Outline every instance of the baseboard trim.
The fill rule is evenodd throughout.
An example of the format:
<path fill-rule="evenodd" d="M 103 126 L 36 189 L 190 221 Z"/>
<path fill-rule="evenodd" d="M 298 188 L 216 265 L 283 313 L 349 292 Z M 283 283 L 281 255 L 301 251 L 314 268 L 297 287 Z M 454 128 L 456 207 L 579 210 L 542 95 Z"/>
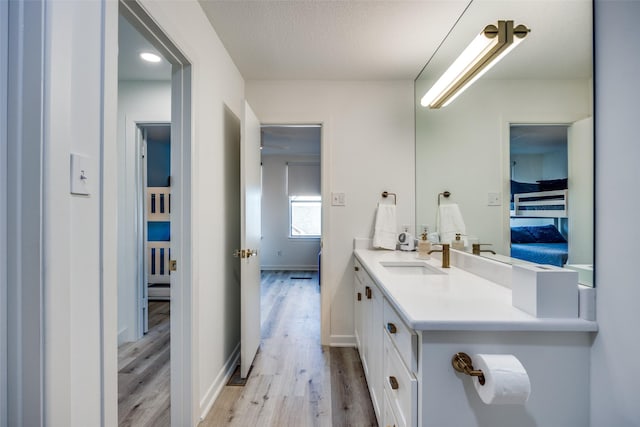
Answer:
<path fill-rule="evenodd" d="M 227 360 L 217 376 L 201 400 L 200 405 L 201 412 L 200 421 L 204 420 L 211 409 L 217 398 L 222 391 L 235 369 L 240 357 L 240 342 L 238 344 L 230 356 Z"/>
<path fill-rule="evenodd" d="M 125 327 L 119 331 L 118 336 L 118 346 L 128 341 L 128 329 L 129 328 Z"/>
<path fill-rule="evenodd" d="M 261 270 L 270 271 L 318 271 L 318 266 L 316 263 L 315 265 L 299 266 L 301 265 L 292 266 L 282 265 L 278 265 L 274 266 L 274 265 L 261 266 Z"/>
<path fill-rule="evenodd" d="M 356 347 L 356 341 L 354 335 L 330 335 L 330 347 Z"/>

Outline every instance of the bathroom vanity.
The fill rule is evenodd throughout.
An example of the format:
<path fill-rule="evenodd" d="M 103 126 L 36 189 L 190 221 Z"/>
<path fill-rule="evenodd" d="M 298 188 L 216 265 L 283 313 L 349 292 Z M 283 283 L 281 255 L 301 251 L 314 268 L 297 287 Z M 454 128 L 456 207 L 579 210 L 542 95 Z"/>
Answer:
<path fill-rule="evenodd" d="M 458 427 L 462 426 L 577 427 L 589 425 L 589 393 L 590 345 L 598 323 L 580 318 L 536 318 L 512 306 L 510 283 L 511 266 L 468 254 L 452 251 L 451 268 L 441 268 L 441 259 L 417 260 L 415 252 L 386 251 L 369 249 L 367 240 L 356 239 L 354 254 L 354 293 L 355 337 L 378 421 L 383 426 Z M 526 369 L 531 385 L 531 394 L 525 405 L 488 405 L 482 402 L 469 376 L 457 372 L 452 368 L 451 359 L 458 352 L 477 354 L 511 354 L 517 357 Z"/>

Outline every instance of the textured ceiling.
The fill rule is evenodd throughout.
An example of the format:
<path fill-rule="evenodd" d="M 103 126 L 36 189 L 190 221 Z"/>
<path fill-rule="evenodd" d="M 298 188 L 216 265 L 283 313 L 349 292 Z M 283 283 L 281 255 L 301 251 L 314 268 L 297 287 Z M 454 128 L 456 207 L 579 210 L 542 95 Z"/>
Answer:
<path fill-rule="evenodd" d="M 288 156 L 305 155 L 320 156 L 321 132 L 321 127 L 312 125 L 308 126 L 286 125 L 270 125 L 268 126 L 262 126 L 261 131 L 262 155 L 266 156 L 273 155 L 284 155 Z"/>
<path fill-rule="evenodd" d="M 533 29 L 522 48 L 517 49 L 486 78 L 561 78 L 589 77 L 591 73 L 591 0 L 474 0 L 469 7 L 469 0 L 200 0 L 200 4 L 243 76 L 247 80 L 367 80 L 414 79 L 445 38 L 446 55 L 438 54 L 444 68 L 483 26 L 499 19 L 512 19 Z M 124 18 L 120 18 L 120 35 L 119 70 L 121 79 L 170 80 L 170 65 L 165 61 L 159 65 L 141 63 L 138 53 L 151 47 Z M 446 35 L 467 8 L 465 14 L 450 37 Z"/>
<path fill-rule="evenodd" d="M 250 0 L 200 0 L 201 6 L 245 79 L 250 80 L 272 79 L 277 80 L 363 80 L 414 79 L 467 5 L 470 0 L 393 0 L 330 1 L 326 0 Z"/>
<path fill-rule="evenodd" d="M 119 43 L 118 54 L 118 76 L 119 80 L 171 80 L 171 65 L 164 59 L 159 63 L 150 63 L 140 59 L 139 54 L 145 51 L 155 53 L 162 56 L 124 17 L 120 16 L 118 30 Z"/>

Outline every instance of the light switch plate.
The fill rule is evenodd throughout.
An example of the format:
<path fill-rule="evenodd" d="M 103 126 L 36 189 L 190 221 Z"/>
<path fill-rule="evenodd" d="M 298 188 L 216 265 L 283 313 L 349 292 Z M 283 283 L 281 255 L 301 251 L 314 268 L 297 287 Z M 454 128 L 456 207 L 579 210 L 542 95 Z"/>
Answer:
<path fill-rule="evenodd" d="M 501 204 L 501 197 L 500 193 L 491 192 L 489 193 L 488 194 L 488 206 L 500 206 Z"/>
<path fill-rule="evenodd" d="M 346 198 L 345 193 L 339 193 L 335 192 L 337 193 L 332 193 L 332 206 L 345 206 L 346 204 Z"/>
<path fill-rule="evenodd" d="M 91 179 L 95 179 L 94 174 L 89 169 L 89 165 L 90 161 L 89 157 L 79 154 L 73 153 L 71 154 L 70 181 L 70 190 L 71 194 L 82 195 L 90 195 L 90 187 Z"/>

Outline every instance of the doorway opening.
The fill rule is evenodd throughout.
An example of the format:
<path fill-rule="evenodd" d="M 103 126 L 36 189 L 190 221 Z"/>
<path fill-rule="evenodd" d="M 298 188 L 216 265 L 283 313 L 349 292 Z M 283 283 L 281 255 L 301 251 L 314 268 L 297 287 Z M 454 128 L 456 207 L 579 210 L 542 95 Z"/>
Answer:
<path fill-rule="evenodd" d="M 318 124 L 273 124 L 261 126 L 262 202 L 262 229 L 261 258 L 263 307 L 267 308 L 270 304 L 263 299 L 268 297 L 272 285 L 274 274 L 283 274 L 299 286 L 313 287 L 317 291 L 305 294 L 315 300 L 309 303 L 320 305 L 320 272 L 322 241 L 322 205 L 321 154 L 322 126 Z M 262 316 L 263 336 L 268 336 L 270 309 L 265 309 Z M 320 313 L 318 309 L 316 318 L 311 319 L 312 331 L 317 332 L 319 340 L 320 322 Z"/>
<path fill-rule="evenodd" d="M 531 262 L 556 265 L 561 267 L 567 263 L 568 255 L 569 226 L 568 215 L 568 175 L 569 171 L 568 136 L 569 124 L 511 124 L 510 129 L 511 212 L 510 217 L 511 239 L 511 257 Z"/>
<path fill-rule="evenodd" d="M 118 231 L 117 255 L 118 269 L 118 418 L 120 425 L 193 425 L 193 367 L 191 363 L 192 350 L 190 244 L 190 105 L 191 88 L 190 65 L 184 56 L 139 4 L 134 1 L 124 0 L 119 3 L 118 48 Z M 151 62 L 143 61 L 142 52 L 156 55 Z M 106 347 L 104 357 L 109 357 L 110 348 Z"/>
<path fill-rule="evenodd" d="M 142 236 L 138 236 L 141 247 L 143 265 L 141 271 L 139 312 L 142 317 L 143 333 L 147 333 L 149 329 L 149 303 L 154 302 L 154 306 L 166 307 L 163 312 L 169 312 L 170 290 L 171 230 L 170 226 L 171 210 L 171 127 L 170 123 L 138 125 L 138 135 L 142 152 L 140 159 L 142 172 L 140 186 L 142 191 L 138 201 L 144 205 L 139 211 L 142 215 Z"/>

